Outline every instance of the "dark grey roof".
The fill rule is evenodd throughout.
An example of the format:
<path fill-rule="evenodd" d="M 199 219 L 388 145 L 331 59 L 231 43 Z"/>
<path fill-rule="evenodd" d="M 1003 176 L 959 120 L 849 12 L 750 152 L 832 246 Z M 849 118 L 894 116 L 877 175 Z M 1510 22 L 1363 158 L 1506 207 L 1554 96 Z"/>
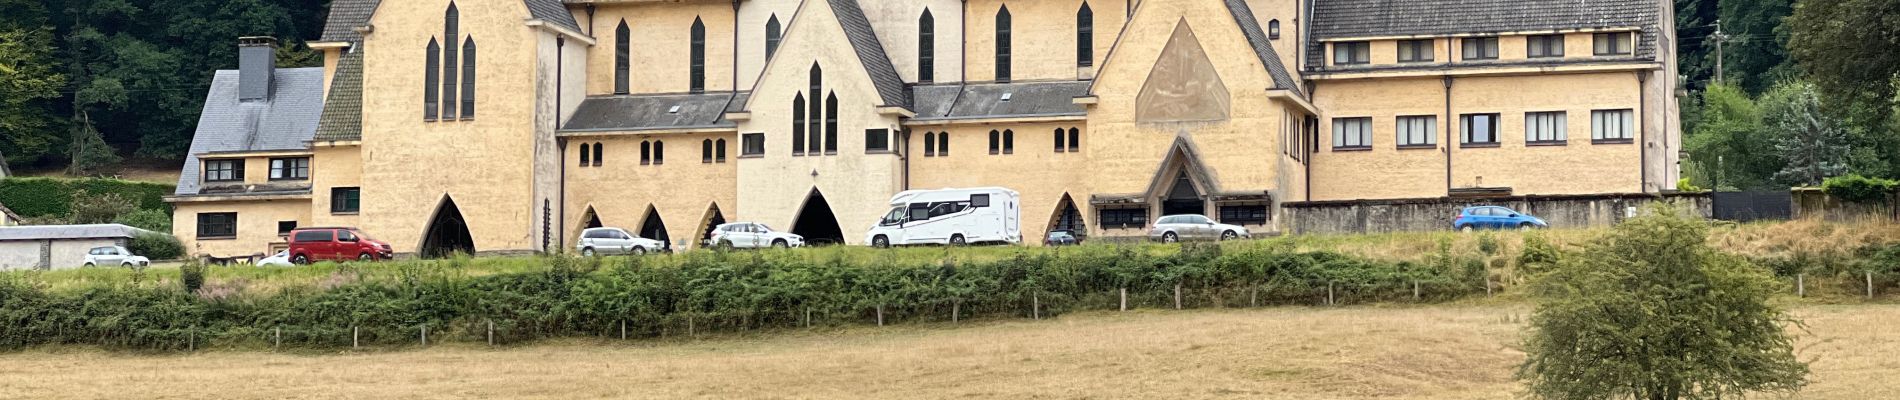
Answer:
<path fill-rule="evenodd" d="M 913 88 L 916 105 L 913 121 L 1085 115 L 1086 111 L 1084 107 L 1073 102 L 1074 97 L 1087 95 L 1090 81 L 1058 81 L 1054 82 L 1027 82 L 988 84 L 918 86 Z M 1001 99 L 1006 93 L 1011 97 L 1007 102 Z"/>
<path fill-rule="evenodd" d="M 1637 58 L 1654 59 L 1658 34 L 1660 5 L 1653 0 L 1317 0 L 1314 7 L 1307 61 L 1309 70 L 1323 66 L 1324 40 L 1337 38 L 1461 34 L 1595 28 L 1620 28 L 1637 27 L 1643 31 L 1635 49 Z"/>
<path fill-rule="evenodd" d="M 554 25 L 566 28 L 576 32 L 586 32 L 581 29 L 571 13 L 567 9 L 562 0 L 524 0 L 527 7 L 533 18 L 542 20 Z"/>
<path fill-rule="evenodd" d="M 15 221 L 19 221 L 23 219 L 22 217 L 10 209 L 5 206 L 4 204 L 0 204 L 0 218 L 9 219 Z M 1 223 L 6 221 L 0 221 Z"/>
<path fill-rule="evenodd" d="M 192 142 L 179 179 L 176 195 L 195 195 L 199 189 L 199 155 L 207 153 L 302 150 L 307 148 L 305 143 L 313 137 L 323 105 L 323 68 L 287 68 L 275 70 L 270 96 L 267 100 L 239 102 L 239 72 L 234 70 L 218 70 L 208 92 Z"/>
<path fill-rule="evenodd" d="M 830 5 L 861 63 L 870 77 L 880 96 L 884 106 L 910 107 L 909 94 L 904 81 L 896 71 L 879 40 L 873 27 L 863 12 L 856 0 L 829 0 Z"/>
<path fill-rule="evenodd" d="M 313 139 L 317 141 L 350 141 L 361 140 L 362 110 L 361 106 L 363 57 L 360 51 L 352 49 L 339 60 Z"/>
<path fill-rule="evenodd" d="M 725 112 L 742 110 L 749 94 L 745 92 L 716 92 L 699 94 L 622 95 L 590 97 L 583 101 L 562 128 L 562 132 L 617 131 L 634 131 L 668 129 L 721 128 L 736 127 L 735 123 L 724 118 Z M 671 112 L 673 107 L 679 107 L 678 112 Z"/>
<path fill-rule="evenodd" d="M 1298 96 L 1305 98 L 1305 93 L 1299 90 L 1295 80 L 1282 62 L 1280 57 L 1272 47 L 1267 35 L 1259 25 L 1258 21 L 1245 0 L 1224 0 L 1231 16 L 1235 19 L 1253 50 L 1255 54 L 1272 77 L 1274 84 L 1273 89 L 1293 90 Z"/>
<path fill-rule="evenodd" d="M 332 0 L 329 10 L 329 14 L 321 38 L 317 41 L 324 42 L 360 42 L 362 36 L 356 32 L 354 28 L 367 25 L 368 19 L 379 4 L 381 0 Z"/>
<path fill-rule="evenodd" d="M 0 227 L 0 241 L 35 240 L 88 239 L 105 238 L 130 238 L 142 233 L 146 233 L 150 231 L 119 224 L 94 224 L 90 225 L 45 225 Z"/>

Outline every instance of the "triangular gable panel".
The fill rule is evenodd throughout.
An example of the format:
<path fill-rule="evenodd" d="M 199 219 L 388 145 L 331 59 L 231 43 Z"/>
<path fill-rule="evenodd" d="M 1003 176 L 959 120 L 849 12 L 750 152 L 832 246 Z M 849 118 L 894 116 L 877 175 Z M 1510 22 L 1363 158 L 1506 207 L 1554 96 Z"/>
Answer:
<path fill-rule="evenodd" d="M 1150 70 L 1147 79 L 1137 97 L 1136 120 L 1143 123 L 1220 121 L 1229 119 L 1232 97 L 1187 20 L 1183 17 L 1177 23 L 1159 58 Z"/>

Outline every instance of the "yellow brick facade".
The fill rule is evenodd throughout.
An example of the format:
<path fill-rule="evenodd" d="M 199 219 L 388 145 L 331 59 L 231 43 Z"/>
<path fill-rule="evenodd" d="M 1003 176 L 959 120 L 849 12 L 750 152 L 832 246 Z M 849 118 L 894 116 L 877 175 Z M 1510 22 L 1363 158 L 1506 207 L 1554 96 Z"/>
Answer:
<path fill-rule="evenodd" d="M 607 1 L 566 4 L 573 29 L 534 16 L 521 0 L 460 0 L 460 38 L 479 41 L 477 117 L 425 122 L 421 73 L 427 41 L 442 37 L 446 0 L 382 3 L 364 25 L 361 141 L 313 145 L 311 194 L 307 200 L 243 203 L 179 203 L 179 230 L 191 227 L 186 210 L 243 209 L 240 239 L 198 246 L 264 247 L 251 221 L 289 217 L 308 224 L 359 226 L 407 255 L 422 252 L 443 199 L 453 198 L 477 253 L 562 251 L 591 220 L 639 233 L 656 212 L 676 246 L 697 246 L 716 208 L 725 222 L 753 221 L 796 232 L 810 194 L 822 193 L 847 242 L 855 244 L 888 208 L 889 197 L 904 190 L 1003 185 L 1021 193 L 1023 237 L 1035 243 L 1050 229 L 1067 197 L 1093 236 L 1141 235 L 1142 229 L 1110 229 L 1097 224 L 1103 209 L 1140 208 L 1150 222 L 1161 215 L 1178 177 L 1188 176 L 1202 212 L 1215 217 L 1223 206 L 1265 206 L 1270 216 L 1255 232 L 1278 232 L 1282 204 L 1307 201 L 1437 198 L 1468 188 L 1506 188 L 1519 195 L 1658 192 L 1674 172 L 1668 144 L 1680 144 L 1664 72 L 1673 59 L 1607 62 L 1592 54 L 1594 33 L 1636 34 L 1633 27 L 1499 34 L 1498 61 L 1464 61 L 1458 43 L 1479 32 L 1429 36 L 1328 39 L 1308 53 L 1305 0 L 1247 0 L 1248 24 L 1227 0 L 1086 1 L 1093 14 L 1092 61 L 1078 68 L 1076 16 L 1084 1 L 939 0 Z M 1087 91 L 1058 99 L 1045 108 L 1077 107 L 1078 112 L 952 117 L 928 114 L 921 88 L 995 82 L 996 13 L 1006 6 L 1011 14 L 1012 83 L 1079 82 Z M 692 24 L 696 18 L 705 26 L 705 95 L 732 99 L 709 119 L 613 129 L 567 129 L 588 104 L 688 93 Z M 792 154 L 793 98 L 809 95 L 812 65 L 823 68 L 822 94 L 840 99 L 836 154 Z M 1639 136 L 1625 143 L 1591 141 L 1591 111 L 1624 109 L 1638 114 Z M 1526 145 L 1525 112 L 1566 112 L 1567 139 L 1560 145 Z M 1475 148 L 1458 145 L 1460 114 L 1498 113 L 1498 146 Z M 1402 149 L 1395 142 L 1396 117 L 1435 115 L 1434 144 Z M 1371 145 L 1365 149 L 1333 149 L 1334 119 L 1370 117 Z M 1564 58 L 1526 67 L 1526 35 L 1554 33 L 1565 36 Z M 624 19 L 630 30 L 629 94 L 615 94 L 616 29 Z M 920 82 L 919 17 L 928 9 L 934 20 L 933 80 Z M 1408 66 L 1397 60 L 1398 39 L 1430 39 L 1433 62 Z M 1335 44 L 1370 41 L 1369 65 L 1335 65 Z M 361 187 L 361 212 L 332 213 L 331 190 Z M 991 130 L 1014 132 L 1011 154 L 988 154 Z M 640 143 L 666 143 L 665 163 L 641 165 Z M 702 143 L 725 141 L 725 160 L 702 163 Z M 774 54 L 765 54 L 766 23 L 776 18 L 782 37 Z M 1078 131 L 1077 150 L 1055 151 L 1056 130 Z M 950 136 L 949 155 L 925 153 L 924 137 Z M 885 130 L 891 151 L 867 150 L 867 130 Z M 664 105 L 624 119 L 667 120 Z M 603 149 L 599 167 L 579 158 L 596 143 Z M 888 68 L 904 91 L 895 105 L 888 90 Z M 762 138 L 762 154 L 746 154 L 747 137 Z"/>

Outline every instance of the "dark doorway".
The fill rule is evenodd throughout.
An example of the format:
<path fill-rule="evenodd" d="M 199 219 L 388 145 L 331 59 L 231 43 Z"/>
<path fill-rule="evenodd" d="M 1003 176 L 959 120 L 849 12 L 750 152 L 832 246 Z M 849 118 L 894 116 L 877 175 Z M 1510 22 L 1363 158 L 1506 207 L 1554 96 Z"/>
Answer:
<path fill-rule="evenodd" d="M 709 242 L 713 234 L 713 229 L 728 222 L 717 205 L 714 204 L 709 208 L 707 222 L 701 229 L 701 233 L 700 237 L 702 242 Z"/>
<path fill-rule="evenodd" d="M 815 245 L 827 245 L 844 243 L 844 237 L 835 215 L 821 192 L 813 190 L 796 218 L 792 227 L 792 233 L 803 236 L 807 244 Z"/>
<path fill-rule="evenodd" d="M 666 243 L 670 246 L 671 242 L 664 224 L 663 220 L 656 209 L 649 205 L 646 218 L 641 225 L 639 236 L 660 241 Z"/>
<path fill-rule="evenodd" d="M 1191 180 L 1186 173 L 1181 173 L 1175 181 L 1167 195 L 1162 202 L 1162 215 L 1200 214 L 1205 216 L 1205 202 Z"/>
<path fill-rule="evenodd" d="M 1059 202 L 1054 216 L 1052 219 L 1049 232 L 1064 231 L 1069 231 L 1079 236 L 1085 235 L 1085 226 L 1081 214 L 1074 204 L 1070 195 L 1065 193 Z"/>
<path fill-rule="evenodd" d="M 590 207 L 586 213 L 586 221 L 583 229 L 599 228 L 604 226 L 597 213 Z"/>
<path fill-rule="evenodd" d="M 465 221 L 456 204 L 452 198 L 445 196 L 435 213 L 426 230 L 419 250 L 421 258 L 444 258 L 458 253 L 465 254 L 474 254 L 475 246 Z"/>

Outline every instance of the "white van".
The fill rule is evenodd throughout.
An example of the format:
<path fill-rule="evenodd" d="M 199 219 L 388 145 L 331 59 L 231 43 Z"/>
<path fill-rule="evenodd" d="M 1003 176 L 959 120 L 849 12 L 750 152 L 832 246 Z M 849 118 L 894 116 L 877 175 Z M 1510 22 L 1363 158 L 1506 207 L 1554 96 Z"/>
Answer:
<path fill-rule="evenodd" d="M 920 244 L 961 244 L 992 242 L 1015 244 L 1021 243 L 1019 194 L 1013 190 L 997 187 L 962 189 L 914 190 L 901 192 L 892 198 L 890 211 L 868 231 L 865 244 L 877 247 Z"/>

